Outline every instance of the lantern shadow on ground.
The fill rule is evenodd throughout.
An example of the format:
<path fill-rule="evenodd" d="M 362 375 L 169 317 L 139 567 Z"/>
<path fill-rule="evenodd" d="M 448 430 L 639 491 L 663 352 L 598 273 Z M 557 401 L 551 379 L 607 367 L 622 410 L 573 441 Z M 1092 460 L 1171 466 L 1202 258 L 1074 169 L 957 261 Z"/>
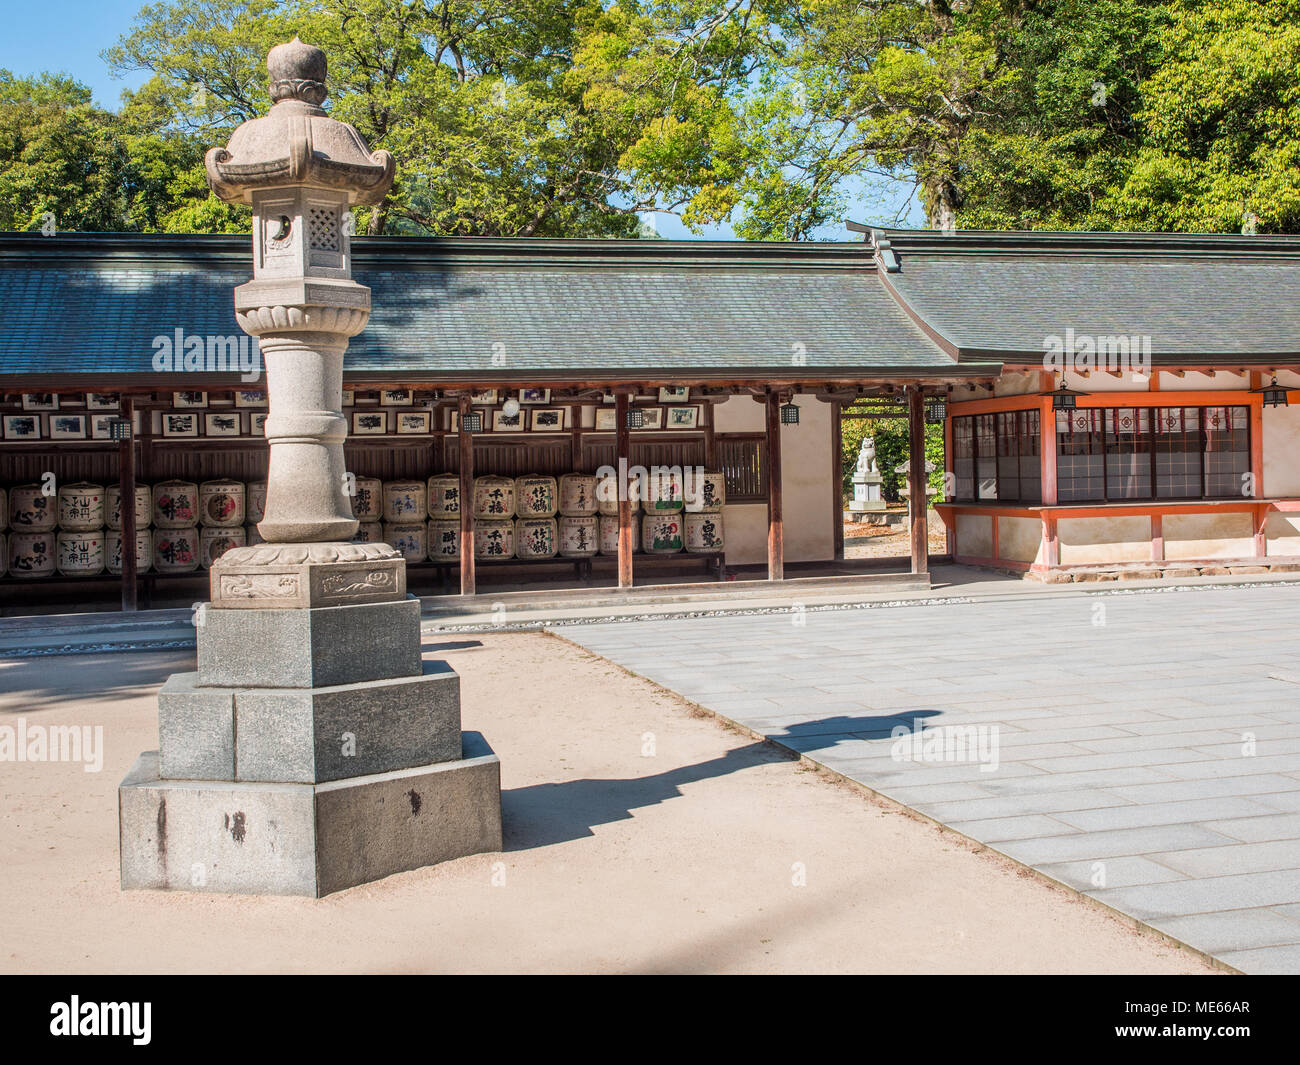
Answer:
<path fill-rule="evenodd" d="M 730 750 L 720 757 L 646 776 L 618 778 L 584 778 L 526 786 L 502 791 L 503 822 L 506 851 L 525 850 L 590 837 L 595 827 L 630 819 L 634 811 L 685 796 L 681 787 L 759 766 L 793 759 L 796 755 L 769 742 L 760 741 Z M 921 727 L 925 718 L 941 714 L 940 710 L 926 709 L 884 715 L 838 716 L 793 726 L 791 731 L 772 732 L 773 740 L 813 735 L 831 742 L 881 738 L 888 739 L 892 730 L 901 725 L 910 730 Z"/>

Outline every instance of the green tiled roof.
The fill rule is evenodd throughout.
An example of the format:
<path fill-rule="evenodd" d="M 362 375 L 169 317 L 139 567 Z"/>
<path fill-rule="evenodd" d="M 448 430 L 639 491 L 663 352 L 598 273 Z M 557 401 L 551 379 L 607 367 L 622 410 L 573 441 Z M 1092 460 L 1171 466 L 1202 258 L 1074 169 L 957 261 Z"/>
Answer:
<path fill-rule="evenodd" d="M 358 238 L 354 243 L 354 276 L 372 289 L 374 309 L 366 330 L 350 344 L 345 366 L 349 374 L 411 374 L 412 378 L 565 376 L 587 380 L 637 373 L 724 377 L 863 372 L 955 373 L 954 361 L 931 342 L 880 283 L 869 247 L 857 242 L 833 244 Z M 9 376 L 151 375 L 154 337 L 182 329 L 188 334 L 240 334 L 232 312 L 232 290 L 252 273 L 248 237 L 84 235 L 51 237 L 11 233 L 0 238 L 0 294 L 11 324 L 0 336 L 0 371 Z"/>

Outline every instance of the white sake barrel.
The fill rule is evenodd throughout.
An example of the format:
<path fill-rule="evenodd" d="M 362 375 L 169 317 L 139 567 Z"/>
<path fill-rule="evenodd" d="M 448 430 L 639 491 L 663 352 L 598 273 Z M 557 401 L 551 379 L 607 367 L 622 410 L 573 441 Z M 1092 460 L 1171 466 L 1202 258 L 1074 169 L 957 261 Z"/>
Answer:
<path fill-rule="evenodd" d="M 97 530 L 103 528 L 105 515 L 105 487 L 85 481 L 59 486 L 57 499 L 59 528 L 76 531 Z"/>
<path fill-rule="evenodd" d="M 617 516 L 601 515 L 599 519 L 600 525 L 600 554 L 617 556 L 618 546 L 619 522 Z M 632 548 L 634 554 L 641 551 L 640 535 L 641 515 L 633 511 L 631 518 Z"/>
<path fill-rule="evenodd" d="M 426 522 L 422 520 L 415 522 L 405 522 L 385 523 L 384 528 L 385 541 L 400 553 L 408 563 L 423 562 L 427 559 L 427 535 Z"/>
<path fill-rule="evenodd" d="M 427 483 L 428 516 L 433 519 L 451 515 L 460 515 L 460 485 L 459 476 L 452 474 L 430 476 Z"/>
<path fill-rule="evenodd" d="M 486 520 L 476 522 L 474 550 L 476 558 L 485 560 L 514 558 L 515 552 L 515 522 L 511 520 Z"/>
<path fill-rule="evenodd" d="M 428 556 L 431 561 L 442 562 L 459 559 L 460 547 L 460 519 L 435 518 L 429 520 L 427 528 L 428 546 Z"/>
<path fill-rule="evenodd" d="M 383 486 L 379 479 L 359 476 L 355 478 L 352 508 L 354 517 L 361 522 L 371 522 L 380 520 L 383 516 Z"/>
<path fill-rule="evenodd" d="M 616 516 L 618 512 L 618 478 L 616 472 L 610 472 L 598 478 L 597 487 L 597 509 L 600 515 Z M 641 496 L 641 482 L 639 478 L 632 477 L 628 486 L 628 492 L 633 511 L 636 512 L 639 508 Z"/>
<path fill-rule="evenodd" d="M 0 488 L 0 531 L 7 529 L 9 517 L 7 492 L 4 488 Z M 7 557 L 3 551 L 0 551 L 0 567 L 7 566 Z M 4 572 L 1 568 L 0 572 Z"/>
<path fill-rule="evenodd" d="M 15 578 L 34 578 L 51 576 L 55 571 L 55 534 L 53 529 L 41 532 L 22 532 L 12 531 L 9 535 L 9 574 Z"/>
<path fill-rule="evenodd" d="M 156 528 L 153 533 L 153 563 L 156 571 L 162 573 L 191 572 L 199 568 L 201 552 L 198 527 L 191 526 L 184 528 Z"/>
<path fill-rule="evenodd" d="M 263 481 L 247 482 L 246 489 L 246 521 L 250 524 L 255 525 L 264 519 L 267 494 L 267 482 Z"/>
<path fill-rule="evenodd" d="M 596 514 L 597 508 L 596 494 L 597 478 L 592 474 L 570 473 L 559 477 L 559 505 L 561 516 L 586 516 Z"/>
<path fill-rule="evenodd" d="M 200 533 L 201 566 L 205 569 L 211 568 L 212 564 L 227 551 L 235 547 L 245 546 L 246 540 L 244 529 L 240 526 L 234 528 L 212 527 L 204 527 Z"/>
<path fill-rule="evenodd" d="M 199 485 L 200 521 L 205 527 L 218 528 L 231 528 L 240 527 L 244 524 L 246 491 L 243 482 L 227 479 L 219 479 L 205 482 Z"/>
<path fill-rule="evenodd" d="M 136 485 L 134 492 L 135 498 L 135 518 L 137 530 L 149 528 L 152 515 L 152 504 L 150 487 L 146 485 Z M 121 500 L 120 485 L 108 485 L 105 491 L 105 524 L 109 530 L 121 530 Z"/>
<path fill-rule="evenodd" d="M 383 514 L 385 522 L 391 523 L 412 524 L 419 521 L 422 529 L 427 516 L 427 487 L 423 481 L 396 481 L 383 483 Z M 420 559 L 425 558 L 422 550 Z"/>
<path fill-rule="evenodd" d="M 599 548 L 599 519 L 594 515 L 564 515 L 559 520 L 559 554 L 564 557 L 575 558 L 585 558 L 594 556 Z"/>
<path fill-rule="evenodd" d="M 40 485 L 31 484 L 13 487 L 9 493 L 9 525 L 14 531 L 29 532 L 41 532 L 55 529 L 57 521 L 57 503 L 55 498 L 44 495 Z"/>
<path fill-rule="evenodd" d="M 646 514 L 642 521 L 642 547 L 647 554 L 672 554 L 683 550 L 683 540 L 681 514 Z"/>
<path fill-rule="evenodd" d="M 684 516 L 685 549 L 689 552 L 704 554 L 720 553 L 724 550 L 723 527 L 723 519 L 721 513 L 693 513 L 687 512 Z"/>
<path fill-rule="evenodd" d="M 516 506 L 515 481 L 511 478 L 491 475 L 474 478 L 474 513 L 476 518 L 499 519 L 514 519 Z"/>
<path fill-rule="evenodd" d="M 517 478 L 515 483 L 516 497 L 516 515 L 521 518 L 547 518 L 554 517 L 558 510 L 558 486 L 555 478 L 541 475 L 528 475 Z"/>
<path fill-rule="evenodd" d="M 265 540 L 260 533 L 256 525 L 249 525 L 245 527 L 246 539 L 246 545 L 250 546 L 265 543 Z M 377 526 L 379 523 L 373 523 Z"/>
<path fill-rule="evenodd" d="M 105 535 L 102 529 L 90 530 L 64 530 L 59 532 L 56 544 L 56 565 L 59 572 L 66 576 L 91 576 L 101 573 L 105 566 Z"/>
<path fill-rule="evenodd" d="M 717 472 L 705 472 L 700 475 L 685 477 L 683 498 L 685 502 L 685 509 L 690 512 L 705 513 L 720 513 L 725 502 L 725 475 Z"/>
<path fill-rule="evenodd" d="M 153 487 L 153 525 L 159 529 L 190 528 L 198 523 L 198 487 L 195 483 L 177 480 L 161 482 Z M 194 560 L 197 566 L 197 553 Z M 197 542 L 194 546 L 197 552 Z"/>
<path fill-rule="evenodd" d="M 521 517 L 515 522 L 516 554 L 520 559 L 538 559 L 555 558 L 558 548 L 558 536 L 556 519 L 552 518 Z"/>
<path fill-rule="evenodd" d="M 106 569 L 111 574 L 120 576 L 122 569 L 122 535 L 120 530 L 108 530 L 106 534 Z M 150 568 L 152 553 L 151 533 L 146 527 L 136 532 L 136 565 L 138 573 L 146 572 Z"/>
<path fill-rule="evenodd" d="M 352 542 L 359 543 L 384 543 L 382 522 L 377 521 L 363 522 L 359 523 L 357 532 L 354 536 Z"/>
<path fill-rule="evenodd" d="M 647 514 L 679 512 L 683 507 L 683 484 L 680 470 L 658 469 L 651 467 L 647 474 L 644 492 L 643 509 Z"/>

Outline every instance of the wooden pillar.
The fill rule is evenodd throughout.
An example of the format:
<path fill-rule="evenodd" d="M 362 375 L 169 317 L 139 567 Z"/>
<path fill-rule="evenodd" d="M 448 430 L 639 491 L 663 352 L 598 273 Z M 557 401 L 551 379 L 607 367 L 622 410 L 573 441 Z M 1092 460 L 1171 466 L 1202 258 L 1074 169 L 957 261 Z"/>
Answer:
<path fill-rule="evenodd" d="M 781 442 L 780 399 L 776 393 L 769 392 L 766 398 L 766 429 L 768 492 L 768 580 L 781 582 L 784 578 L 784 552 L 781 471 Z"/>
<path fill-rule="evenodd" d="M 122 396 L 120 415 L 132 426 L 131 439 L 119 441 L 119 488 L 120 526 L 122 542 L 121 573 L 121 607 L 124 612 L 135 612 L 138 607 L 138 593 L 136 544 L 137 532 L 135 501 L 136 485 L 134 423 L 134 404 L 130 396 Z"/>
<path fill-rule="evenodd" d="M 459 419 L 458 434 L 459 456 L 460 532 L 460 559 L 461 595 L 472 596 L 476 594 L 476 581 L 474 543 L 474 476 L 473 435 L 467 431 L 465 424 L 466 417 L 472 412 L 470 397 L 466 394 L 459 397 Z"/>
<path fill-rule="evenodd" d="M 630 430 L 628 424 L 629 396 L 624 392 L 618 392 L 615 398 L 616 440 L 616 466 L 618 473 L 618 588 L 631 589 L 634 583 L 633 564 L 632 505 L 628 472 L 630 465 Z"/>
<path fill-rule="evenodd" d="M 911 572 L 919 574 L 928 572 L 928 540 L 927 499 L 928 477 L 926 473 L 924 403 L 924 395 L 919 387 L 913 386 L 908 391 L 909 463 L 909 513 Z"/>
<path fill-rule="evenodd" d="M 844 557 L 844 519 L 845 505 L 843 485 L 843 475 L 842 405 L 838 400 L 830 403 L 832 418 L 832 452 L 831 461 L 833 546 L 834 558 L 841 561 Z"/>

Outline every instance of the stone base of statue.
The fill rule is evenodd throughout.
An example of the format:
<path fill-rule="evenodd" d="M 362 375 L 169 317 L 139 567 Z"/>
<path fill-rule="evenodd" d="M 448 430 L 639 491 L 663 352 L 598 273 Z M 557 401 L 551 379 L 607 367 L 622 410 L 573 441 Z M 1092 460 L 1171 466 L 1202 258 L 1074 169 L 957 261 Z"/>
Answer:
<path fill-rule="evenodd" d="M 854 472 L 853 478 L 854 494 L 846 510 L 846 517 L 849 521 L 860 522 L 867 520 L 872 515 L 883 513 L 887 509 L 882 493 L 883 478 L 878 472 Z"/>
<path fill-rule="evenodd" d="M 143 753 L 119 789 L 122 888 L 320 896 L 407 870 L 501 847 L 499 761 L 481 735 L 461 732 L 459 677 L 443 663 L 422 661 L 418 601 L 405 593 L 405 564 L 388 545 L 266 544 L 230 551 L 212 567 L 212 600 L 195 613 L 198 671 L 172 675 L 159 693 L 159 751 Z"/>

